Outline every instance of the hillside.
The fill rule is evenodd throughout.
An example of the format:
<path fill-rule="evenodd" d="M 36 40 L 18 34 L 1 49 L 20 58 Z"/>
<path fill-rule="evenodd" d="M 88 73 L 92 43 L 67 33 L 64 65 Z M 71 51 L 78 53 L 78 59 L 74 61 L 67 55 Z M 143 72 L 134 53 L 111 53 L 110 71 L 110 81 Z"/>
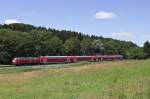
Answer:
<path fill-rule="evenodd" d="M 38 27 L 31 25 L 27 24 L 23 24 L 19 23 L 21 24 L 0 25 L 0 53 L 0 63 L 4 63 L 6 64 L 10 63 L 13 57 L 24 57 L 28 56 L 28 57 L 48 55 L 107 55 L 105 54 L 110 55 L 119 54 L 124 56 L 124 58 L 143 58 L 144 56 L 142 49 L 132 42 L 123 41 L 117 40 L 110 38 L 106 38 L 93 35 L 92 36 L 77 32 L 72 31 L 60 30 L 53 29 L 49 28 L 47 29 L 44 27 Z"/>

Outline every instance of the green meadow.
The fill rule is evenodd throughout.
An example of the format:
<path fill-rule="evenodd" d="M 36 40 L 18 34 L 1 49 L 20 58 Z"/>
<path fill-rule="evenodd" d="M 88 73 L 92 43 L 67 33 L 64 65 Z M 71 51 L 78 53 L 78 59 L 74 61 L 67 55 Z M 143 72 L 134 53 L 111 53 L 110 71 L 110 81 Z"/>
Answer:
<path fill-rule="evenodd" d="M 126 60 L 122 61 L 102 62 L 93 63 L 85 62 L 84 62 L 72 64 L 68 64 L 62 65 L 60 64 L 55 66 L 51 66 L 27 67 L 29 66 L 21 67 L 5 67 L 4 69 L 3 65 L 0 69 L 0 99 L 150 99 L 150 60 Z"/>

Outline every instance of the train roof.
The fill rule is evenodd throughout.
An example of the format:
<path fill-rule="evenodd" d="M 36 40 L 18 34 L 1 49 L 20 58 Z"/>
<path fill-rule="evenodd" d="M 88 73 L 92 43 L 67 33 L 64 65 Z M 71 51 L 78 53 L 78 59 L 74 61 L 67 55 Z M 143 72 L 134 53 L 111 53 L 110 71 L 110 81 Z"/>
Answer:
<path fill-rule="evenodd" d="M 39 56 L 42 57 L 48 57 L 52 58 L 55 57 L 57 58 L 62 57 L 60 58 L 65 57 L 124 57 L 121 55 L 99 55 L 95 56 Z"/>
<path fill-rule="evenodd" d="M 72 57 L 121 57 L 122 58 L 124 56 L 120 55 L 99 55 L 95 56 L 39 56 L 41 57 L 54 58 L 59 58 Z M 33 59 L 38 57 L 16 57 L 16 59 Z"/>
<path fill-rule="evenodd" d="M 31 59 L 36 58 L 38 57 L 16 57 L 16 59 Z"/>

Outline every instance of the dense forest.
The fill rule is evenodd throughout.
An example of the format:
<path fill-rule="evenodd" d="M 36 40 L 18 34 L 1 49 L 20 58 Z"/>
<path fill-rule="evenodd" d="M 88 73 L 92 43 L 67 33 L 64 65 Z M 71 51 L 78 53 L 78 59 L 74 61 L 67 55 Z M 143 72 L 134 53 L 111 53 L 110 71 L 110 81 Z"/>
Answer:
<path fill-rule="evenodd" d="M 9 64 L 11 61 L 13 57 L 28 57 L 43 56 L 48 55 L 52 56 L 59 55 L 110 55 L 119 54 L 124 56 L 124 58 L 129 59 L 141 59 L 150 57 L 150 42 L 146 41 L 143 48 L 140 47 L 133 43 L 134 42 L 116 40 L 111 38 L 105 38 L 101 36 L 90 35 L 86 35 L 82 33 L 75 32 L 73 31 L 59 30 L 48 28 L 48 29 L 44 27 L 37 27 L 32 25 L 19 23 L 15 23 L 17 24 L 11 24 L 7 25 L 7 24 L 0 25 L 0 63 L 3 64 Z"/>

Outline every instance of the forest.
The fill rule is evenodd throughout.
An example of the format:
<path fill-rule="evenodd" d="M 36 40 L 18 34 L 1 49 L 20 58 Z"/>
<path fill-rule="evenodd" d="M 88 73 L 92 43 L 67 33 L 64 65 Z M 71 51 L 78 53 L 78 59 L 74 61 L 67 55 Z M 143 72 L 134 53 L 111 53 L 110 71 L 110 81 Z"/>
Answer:
<path fill-rule="evenodd" d="M 92 35 L 88 35 L 83 33 L 73 31 L 61 30 L 43 27 L 39 27 L 27 24 L 20 23 L 16 23 L 14 24 L 6 24 L 0 25 L 0 64 L 10 64 L 12 59 L 15 57 L 29 57 L 44 56 L 48 56 L 69 55 L 114 55 L 118 54 L 123 55 L 125 59 L 145 59 L 150 57 L 150 42 L 145 40 L 145 43 L 143 47 L 140 47 L 134 43 L 130 41 L 123 41 L 110 38 L 105 38 L 101 36 Z"/>

